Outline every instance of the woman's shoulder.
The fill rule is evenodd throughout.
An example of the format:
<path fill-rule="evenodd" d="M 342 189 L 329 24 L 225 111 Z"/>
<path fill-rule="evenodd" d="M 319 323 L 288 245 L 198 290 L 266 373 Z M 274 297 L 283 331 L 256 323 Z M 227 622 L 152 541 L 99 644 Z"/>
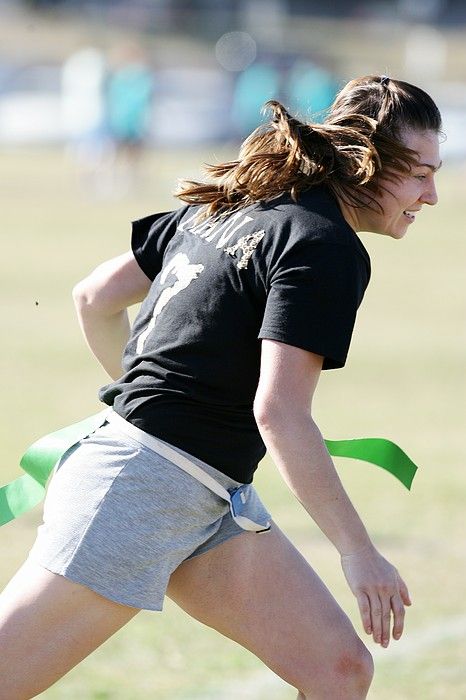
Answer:
<path fill-rule="evenodd" d="M 294 201 L 290 194 L 285 194 L 259 207 L 265 218 L 263 222 L 268 235 L 264 237 L 263 247 L 271 259 L 285 262 L 294 256 L 298 259 L 313 261 L 323 256 L 332 259 L 338 254 L 348 261 L 353 260 L 355 265 L 363 264 L 370 276 L 370 256 L 356 233 L 345 220 L 338 203 L 332 192 L 326 186 L 316 186 L 302 193 L 297 201 Z"/>
<path fill-rule="evenodd" d="M 356 234 L 346 221 L 343 216 L 335 196 L 326 186 L 313 186 L 300 194 L 298 199 L 294 200 L 290 193 L 286 193 L 257 207 L 274 226 L 275 230 L 295 242 L 324 243 L 343 245 L 354 245 Z"/>

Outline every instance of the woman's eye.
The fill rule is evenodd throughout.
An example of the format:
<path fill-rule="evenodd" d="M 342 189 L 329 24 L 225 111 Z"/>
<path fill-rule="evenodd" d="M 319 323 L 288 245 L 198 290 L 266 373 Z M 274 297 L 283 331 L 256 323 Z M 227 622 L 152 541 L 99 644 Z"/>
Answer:
<path fill-rule="evenodd" d="M 415 176 L 415 178 L 422 181 L 426 179 L 426 175 L 419 175 Z"/>

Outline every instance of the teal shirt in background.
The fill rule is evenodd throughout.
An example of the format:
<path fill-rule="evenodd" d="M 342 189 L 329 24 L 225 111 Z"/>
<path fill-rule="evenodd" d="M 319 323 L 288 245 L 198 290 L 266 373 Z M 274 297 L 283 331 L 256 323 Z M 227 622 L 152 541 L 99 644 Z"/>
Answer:
<path fill-rule="evenodd" d="M 152 104 L 153 88 L 153 75 L 144 65 L 133 64 L 120 69 L 111 75 L 108 81 L 106 94 L 108 127 L 112 136 L 119 140 L 137 141 L 143 139 L 147 131 L 150 112 Z"/>

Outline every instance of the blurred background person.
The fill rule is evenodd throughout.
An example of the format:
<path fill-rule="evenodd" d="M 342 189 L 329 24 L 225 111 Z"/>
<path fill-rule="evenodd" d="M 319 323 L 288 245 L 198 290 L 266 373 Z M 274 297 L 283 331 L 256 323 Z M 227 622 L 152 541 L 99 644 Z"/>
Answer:
<path fill-rule="evenodd" d="M 134 42 L 129 42 L 116 47 L 111 53 L 109 72 L 106 81 L 104 93 L 106 124 L 113 152 L 111 164 L 113 192 L 117 195 L 124 194 L 141 184 L 141 162 L 144 150 L 147 144 L 152 106 L 154 83 L 153 73 L 147 62 L 144 50 Z"/>
<path fill-rule="evenodd" d="M 102 50 L 95 47 L 83 47 L 71 54 L 64 62 L 62 72 L 62 112 L 64 133 L 67 140 L 67 151 L 75 160 L 78 170 L 81 186 L 92 193 L 100 192 L 103 184 L 104 168 L 108 152 L 108 142 L 105 126 L 105 107 L 103 93 L 106 74 L 106 60 Z"/>

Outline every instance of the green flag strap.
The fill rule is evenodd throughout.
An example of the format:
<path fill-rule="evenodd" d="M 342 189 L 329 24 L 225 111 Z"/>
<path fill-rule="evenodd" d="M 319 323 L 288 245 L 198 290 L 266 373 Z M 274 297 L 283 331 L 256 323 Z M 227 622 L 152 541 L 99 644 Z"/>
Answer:
<path fill-rule="evenodd" d="M 0 488 L 0 526 L 9 522 L 38 504 L 44 496 L 46 482 L 57 462 L 68 449 L 103 425 L 108 414 L 108 408 L 81 421 L 44 436 L 32 444 L 21 459 L 20 465 L 26 473 L 12 482 Z M 389 440 L 381 438 L 362 438 L 346 440 L 324 440 L 331 456 L 347 457 L 372 463 L 385 469 L 398 479 L 406 488 L 410 489 L 417 467 L 401 448 Z"/>
<path fill-rule="evenodd" d="M 0 527 L 37 505 L 42 499 L 45 493 L 45 484 L 55 465 L 63 454 L 80 440 L 89 435 L 104 423 L 108 414 L 108 409 L 78 422 L 42 437 L 31 445 L 21 459 L 20 465 L 26 473 L 10 483 L 0 488 Z"/>
<path fill-rule="evenodd" d="M 409 490 L 418 467 L 398 445 L 387 439 L 381 438 L 358 438 L 360 439 L 336 440 L 324 440 L 329 452 L 332 456 L 347 457 L 364 461 L 374 464 L 384 469 L 389 472 L 394 476 Z"/>

